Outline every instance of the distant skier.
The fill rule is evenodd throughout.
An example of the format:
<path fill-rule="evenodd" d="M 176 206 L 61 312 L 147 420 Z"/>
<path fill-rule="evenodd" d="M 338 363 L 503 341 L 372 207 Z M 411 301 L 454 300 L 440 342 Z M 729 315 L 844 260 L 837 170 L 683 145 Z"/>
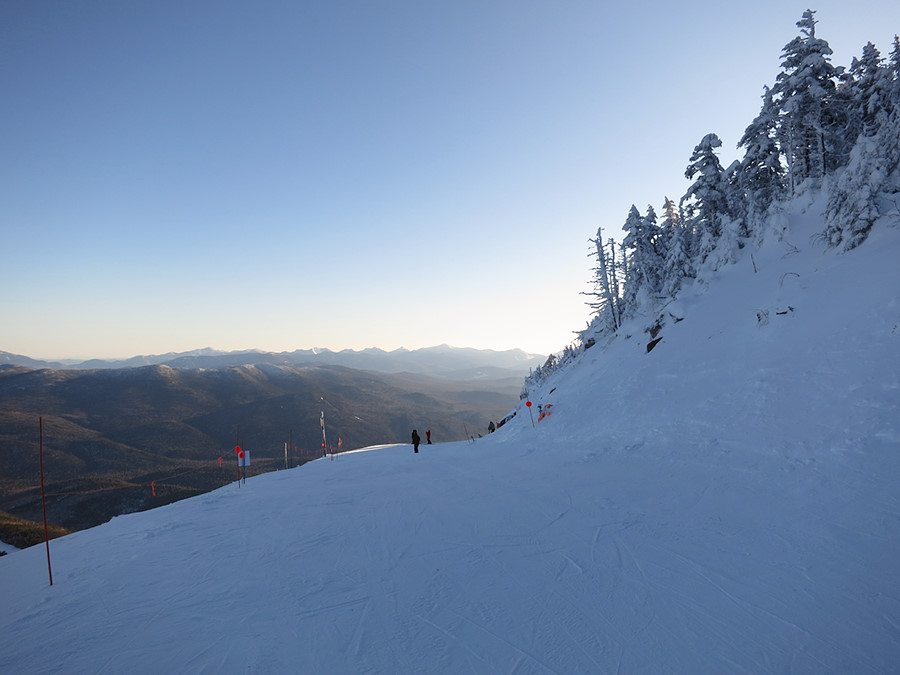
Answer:
<path fill-rule="evenodd" d="M 426 431 L 426 436 L 427 444 L 432 444 L 431 437 L 431 431 L 430 429 Z"/>
<path fill-rule="evenodd" d="M 415 429 L 412 432 L 412 443 L 414 446 L 414 452 L 417 453 L 419 452 L 419 446 L 421 441 L 420 437 Z"/>
<path fill-rule="evenodd" d="M 491 420 L 488 427 L 489 433 L 493 433 L 494 432 L 496 428 L 495 424 L 493 420 Z"/>

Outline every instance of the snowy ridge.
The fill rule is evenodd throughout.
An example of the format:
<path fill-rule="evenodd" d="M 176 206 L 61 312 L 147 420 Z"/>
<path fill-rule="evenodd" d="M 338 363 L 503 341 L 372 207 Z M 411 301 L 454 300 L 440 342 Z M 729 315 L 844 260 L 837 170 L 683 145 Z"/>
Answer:
<path fill-rule="evenodd" d="M 844 255 L 824 250 L 811 236 L 822 229 L 822 203 L 788 215 L 791 226 L 782 241 L 770 240 L 749 259 L 722 268 L 704 289 L 684 290 L 651 353 L 640 319 L 623 327 L 617 339 L 590 348 L 531 391 L 535 424 L 524 404 L 499 432 L 471 443 L 424 445 L 416 456 L 410 446 L 386 446 L 259 477 L 156 510 L 116 518 L 105 525 L 51 541 L 55 585 L 49 587 L 43 545 L 0 557 L 0 669 L 10 672 L 611 673 L 895 672 L 900 659 L 900 314 L 900 228 L 876 227 L 864 245 Z M 537 423 L 537 405 L 553 405 L 550 416 Z"/>

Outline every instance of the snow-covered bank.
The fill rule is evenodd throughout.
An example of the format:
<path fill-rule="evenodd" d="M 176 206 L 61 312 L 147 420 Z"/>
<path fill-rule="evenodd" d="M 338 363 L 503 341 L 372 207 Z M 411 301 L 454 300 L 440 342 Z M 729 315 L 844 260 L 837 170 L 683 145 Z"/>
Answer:
<path fill-rule="evenodd" d="M 0 671 L 12 672 L 606 673 L 895 672 L 900 661 L 900 298 L 900 229 L 878 228 L 864 246 L 841 256 L 810 243 L 817 215 L 799 216 L 786 242 L 771 241 L 750 260 L 725 268 L 704 293 L 682 296 L 654 351 L 647 353 L 644 333 L 594 347 L 533 391 L 534 404 L 552 404 L 551 415 L 533 426 L 526 407 L 497 433 L 471 443 L 384 447 L 269 475 L 52 541 L 55 586 L 49 588 L 43 545 L 0 557 Z"/>
<path fill-rule="evenodd" d="M 0 552 L 11 553 L 20 549 L 0 541 Z"/>

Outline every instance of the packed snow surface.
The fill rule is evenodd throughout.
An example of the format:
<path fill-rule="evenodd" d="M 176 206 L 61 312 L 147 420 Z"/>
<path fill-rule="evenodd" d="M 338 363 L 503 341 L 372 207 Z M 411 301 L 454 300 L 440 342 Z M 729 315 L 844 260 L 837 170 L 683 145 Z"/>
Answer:
<path fill-rule="evenodd" d="M 889 673 L 900 666 L 900 229 L 878 228 L 862 247 L 842 256 L 822 249 L 810 236 L 822 222 L 814 211 L 794 218 L 793 232 L 718 273 L 705 288 L 690 289 L 668 310 L 659 345 L 647 353 L 649 316 L 624 327 L 614 341 L 597 344 L 548 379 L 498 432 L 469 443 L 385 446 L 262 476 L 156 510 L 116 518 L 107 524 L 50 542 L 55 585 L 49 586 L 44 545 L 0 557 L 0 672 L 122 673 Z M 551 414 L 538 422 L 538 405 Z"/>

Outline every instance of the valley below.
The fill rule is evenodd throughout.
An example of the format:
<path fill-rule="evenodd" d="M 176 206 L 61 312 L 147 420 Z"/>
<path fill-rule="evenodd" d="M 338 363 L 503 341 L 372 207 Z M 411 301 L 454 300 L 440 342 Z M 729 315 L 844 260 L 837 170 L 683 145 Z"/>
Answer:
<path fill-rule="evenodd" d="M 486 434 L 490 420 L 499 420 L 517 404 L 526 370 L 488 367 L 440 371 L 432 367 L 432 374 L 367 370 L 335 365 L 269 363 L 262 357 L 259 362 L 210 368 L 175 368 L 167 364 L 92 370 L 32 367 L 11 364 L 0 366 L 0 533 L 0 540 L 19 546 L 41 541 L 44 529 L 27 526 L 41 520 L 40 449 L 42 441 L 47 516 L 59 534 L 94 527 L 116 515 L 145 510 L 212 490 L 239 478 L 295 466 L 322 456 L 382 443 L 409 443 L 412 429 L 431 430 L 434 442 L 457 441 Z M 236 445 L 251 453 L 250 467 L 237 467 Z M 322 418 L 327 447 L 323 448 Z"/>

